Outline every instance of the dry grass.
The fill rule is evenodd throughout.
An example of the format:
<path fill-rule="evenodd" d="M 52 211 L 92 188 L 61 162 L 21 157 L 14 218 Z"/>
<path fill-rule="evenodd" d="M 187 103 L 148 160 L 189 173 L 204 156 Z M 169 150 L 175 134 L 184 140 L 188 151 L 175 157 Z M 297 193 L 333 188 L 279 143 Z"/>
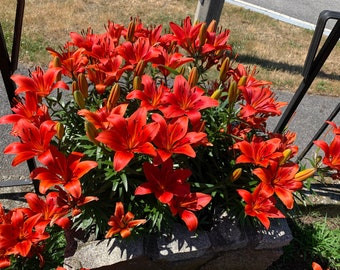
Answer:
<path fill-rule="evenodd" d="M 167 25 L 170 20 L 179 23 L 184 17 L 189 16 L 193 17 L 196 9 L 197 0 L 133 0 L 127 1 L 119 0 L 115 1 L 95 0 L 26 0 L 22 45 L 21 62 L 30 66 L 47 63 L 48 55 L 43 49 L 47 46 L 58 47 L 68 40 L 68 32 L 73 31 L 80 31 L 90 26 L 97 32 L 104 32 L 104 25 L 108 20 L 127 25 L 131 17 L 139 16 L 146 25 L 157 24 L 163 24 Z M 259 78 L 274 81 L 274 88 L 295 91 L 302 79 L 301 74 L 302 68 L 312 36 L 313 32 L 280 22 L 269 17 L 239 8 L 226 3 L 223 9 L 220 24 L 223 28 L 229 28 L 231 32 L 230 42 L 233 46 L 235 52 L 239 53 L 239 59 L 242 63 L 258 66 Z M 310 92 L 319 94 L 340 96 L 340 76 L 339 72 L 340 68 L 340 46 L 337 45 L 317 78 L 311 87 Z M 0 10 L 0 17 L 8 39 L 13 23 L 16 1 L 10 0 L 1 0 L 2 4 L 8 8 Z"/>

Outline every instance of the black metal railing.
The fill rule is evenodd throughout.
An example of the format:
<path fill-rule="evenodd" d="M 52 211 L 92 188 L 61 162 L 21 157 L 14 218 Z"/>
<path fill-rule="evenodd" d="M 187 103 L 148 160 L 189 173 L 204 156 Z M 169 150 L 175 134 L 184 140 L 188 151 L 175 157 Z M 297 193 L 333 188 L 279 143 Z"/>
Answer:
<path fill-rule="evenodd" d="M 15 83 L 11 79 L 11 75 L 16 71 L 18 64 L 21 37 L 23 20 L 25 4 L 25 0 L 17 0 L 17 3 L 13 36 L 11 52 L 11 58 L 9 55 L 5 38 L 2 27 L 0 22 L 0 69 L 2 77 L 6 90 L 7 96 L 11 106 L 15 106 L 15 91 L 16 87 Z M 35 159 L 31 159 L 27 161 L 28 167 L 30 172 L 36 168 Z M 33 181 L 34 187 L 37 193 L 39 189 L 39 181 Z M 26 181 L 22 183 L 27 183 Z"/>
<path fill-rule="evenodd" d="M 325 10 L 320 13 L 315 30 L 304 65 L 302 73 L 303 79 L 299 87 L 292 98 L 283 114 L 273 132 L 282 133 L 307 91 L 335 46 L 340 37 L 340 12 Z M 297 159 L 299 161 L 303 158 L 313 145 L 313 141 L 318 139 L 328 126 L 327 121 L 332 121 L 339 112 L 340 110 L 340 102 L 329 116 L 306 147 L 300 154 Z M 325 41 L 319 51 L 318 50 L 320 46 L 320 42 L 327 23 L 331 19 L 336 20 L 336 23 Z"/>

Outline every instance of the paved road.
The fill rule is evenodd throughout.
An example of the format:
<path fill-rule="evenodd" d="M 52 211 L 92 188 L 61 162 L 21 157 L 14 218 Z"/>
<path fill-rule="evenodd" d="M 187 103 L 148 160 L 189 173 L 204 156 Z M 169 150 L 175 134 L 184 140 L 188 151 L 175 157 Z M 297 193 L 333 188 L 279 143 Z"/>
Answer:
<path fill-rule="evenodd" d="M 226 0 L 225 2 L 247 8 L 273 17 L 277 19 L 310 29 L 314 29 L 314 26 L 317 22 L 318 17 L 321 11 L 325 10 L 340 11 L 340 0 L 272 0 L 230 0 Z M 331 19 L 327 25 L 327 28 L 331 28 L 334 23 Z"/>

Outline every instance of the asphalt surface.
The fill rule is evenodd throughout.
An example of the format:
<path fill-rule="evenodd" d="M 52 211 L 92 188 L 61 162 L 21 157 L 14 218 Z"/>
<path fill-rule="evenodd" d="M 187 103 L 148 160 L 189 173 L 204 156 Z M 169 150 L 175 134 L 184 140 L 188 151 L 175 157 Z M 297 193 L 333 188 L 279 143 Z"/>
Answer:
<path fill-rule="evenodd" d="M 340 0 L 298 0 L 300 1 L 292 0 L 243 0 L 227 0 L 224 2 L 243 7 L 254 11 L 259 12 L 277 19 L 303 27 L 313 30 L 321 11 L 325 10 L 340 11 Z M 334 20 L 330 20 L 327 24 L 327 28 L 331 29 L 334 24 Z"/>
<path fill-rule="evenodd" d="M 329 97 L 325 96 L 315 96 L 307 94 L 302 101 L 289 125 L 289 130 L 296 132 L 298 135 L 296 143 L 302 151 L 314 135 L 340 101 L 340 98 Z M 274 12 L 274 14 L 282 14 L 289 18 L 298 18 L 310 24 L 316 23 L 318 15 L 323 9 L 335 10 L 340 7 L 340 0 L 334 0 L 330 1 L 326 0 L 311 1 L 307 0 L 300 1 L 292 0 L 273 0 L 269 1 L 265 0 L 251 0 L 246 2 L 237 0 L 229 0 L 225 1 L 244 5 L 254 8 L 254 5 L 266 11 L 267 15 Z M 27 179 L 29 174 L 26 164 L 22 164 L 15 168 L 11 166 L 12 157 L 3 154 L 3 150 L 9 143 L 13 141 L 13 137 L 9 135 L 10 129 L 10 125 L 0 125 L 0 186 L 9 183 L 27 183 Z M 0 75 L 0 116 L 11 113 L 9 105 L 2 80 Z M 279 101 L 284 101 L 289 102 L 294 93 L 278 91 L 276 92 Z M 275 118 L 269 121 L 268 125 L 270 129 L 274 128 L 279 118 Z M 333 120 L 340 125 L 340 114 Z M 28 71 L 24 68 L 21 68 L 20 73 Z"/>

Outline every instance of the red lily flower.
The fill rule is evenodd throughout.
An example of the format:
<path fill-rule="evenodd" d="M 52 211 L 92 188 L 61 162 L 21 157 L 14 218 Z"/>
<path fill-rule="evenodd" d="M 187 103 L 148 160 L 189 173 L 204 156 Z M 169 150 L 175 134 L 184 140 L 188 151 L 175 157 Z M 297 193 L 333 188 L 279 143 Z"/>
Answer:
<path fill-rule="evenodd" d="M 337 126 L 336 123 L 335 123 L 331 121 L 326 121 L 328 124 L 332 126 L 332 130 L 333 134 L 338 135 L 340 135 L 340 126 Z"/>
<path fill-rule="evenodd" d="M 328 145 L 325 141 L 319 140 L 314 141 L 314 144 L 319 147 L 324 151 L 324 154 L 323 163 L 331 168 L 340 172 L 340 135 L 336 135 L 330 144 Z"/>
<path fill-rule="evenodd" d="M 132 65 L 127 65 L 123 66 L 123 59 L 120 55 L 116 55 L 112 57 L 101 58 L 97 60 L 99 62 L 92 65 L 88 65 L 88 76 L 90 80 L 96 84 L 96 90 L 99 87 L 107 87 L 111 85 L 115 82 L 118 82 L 122 75 L 125 71 L 134 69 Z M 101 93 L 101 91 L 98 92 Z"/>
<path fill-rule="evenodd" d="M 48 224 L 51 226 L 56 223 L 57 225 L 64 229 L 68 228 L 70 224 L 70 219 L 65 216 L 68 212 L 61 208 L 57 204 L 57 200 L 59 193 L 57 192 L 51 192 L 46 195 L 46 200 L 39 198 L 37 194 L 33 193 L 26 193 L 25 198 L 29 207 L 34 214 L 41 214 L 41 219 L 35 227 L 38 231 L 43 232 Z"/>
<path fill-rule="evenodd" d="M 39 66 L 31 73 L 31 77 L 27 77 L 22 75 L 16 74 L 12 75 L 11 78 L 18 86 L 15 92 L 16 96 L 17 95 L 24 92 L 30 91 L 36 93 L 38 96 L 43 97 L 48 96 L 54 89 L 58 88 L 69 89 L 66 83 L 62 81 L 56 81 L 57 76 L 61 72 L 61 68 L 49 68 L 45 73 Z"/>
<path fill-rule="evenodd" d="M 276 152 L 280 145 L 281 139 L 275 138 L 264 141 L 259 138 L 256 138 L 250 143 L 244 140 L 244 141 L 237 142 L 234 146 L 235 149 L 239 149 L 241 151 L 241 155 L 236 158 L 236 163 L 252 163 L 259 166 L 266 167 L 268 166 L 271 160 L 276 160 L 282 156 L 282 152 Z"/>
<path fill-rule="evenodd" d="M 106 108 L 108 107 L 105 106 L 99 109 L 95 112 L 92 112 L 88 110 L 84 109 L 78 111 L 78 115 L 84 116 L 87 121 L 92 123 L 97 129 L 106 130 L 112 127 L 109 120 L 108 119 L 109 116 L 115 114 L 123 116 L 125 113 L 128 105 L 127 103 L 125 104 L 121 104 L 113 108 L 111 111 Z"/>
<path fill-rule="evenodd" d="M 10 256 L 6 255 L 5 256 L 5 251 L 1 250 L 0 251 L 0 269 L 4 269 L 10 266 L 11 265 Z"/>
<path fill-rule="evenodd" d="M 177 41 L 178 45 L 185 49 L 187 51 L 193 56 L 196 51 L 196 49 L 195 42 L 198 37 L 199 33 L 202 23 L 200 23 L 193 25 L 192 26 L 191 19 L 189 16 L 183 21 L 183 28 L 178 25 L 172 22 L 169 23 L 169 25 L 174 34 L 173 40 Z"/>
<path fill-rule="evenodd" d="M 58 207 L 59 207 L 65 211 L 67 211 L 71 210 L 71 214 L 73 218 L 81 213 L 81 209 L 78 207 L 80 207 L 90 202 L 99 200 L 98 197 L 92 196 L 84 196 L 82 195 L 78 197 L 75 197 L 70 193 L 63 189 L 59 186 L 56 186 L 57 190 L 58 190 L 57 203 Z"/>
<path fill-rule="evenodd" d="M 257 217 L 264 226 L 268 230 L 270 226 L 270 222 L 269 218 L 283 218 L 285 217 L 275 206 L 276 201 L 274 197 L 267 197 L 267 193 L 262 190 L 262 184 L 259 184 L 251 194 L 248 190 L 240 189 L 237 190 L 238 194 L 243 198 L 246 203 L 245 212 L 247 215 Z"/>
<path fill-rule="evenodd" d="M 0 250 L 6 250 L 6 255 L 19 255 L 23 257 L 27 256 L 31 250 L 32 247 L 41 241 L 49 238 L 49 234 L 45 232 L 40 232 L 37 230 L 35 230 L 35 226 L 37 225 L 41 218 L 41 214 L 36 214 L 32 216 L 27 217 L 21 209 L 16 209 L 12 214 L 10 224 L 0 224 Z"/>
<path fill-rule="evenodd" d="M 115 170 L 118 171 L 122 170 L 130 161 L 134 157 L 134 153 L 141 153 L 156 157 L 157 153 L 151 142 L 156 135 L 159 129 L 159 123 L 154 123 L 146 124 L 146 119 L 147 113 L 146 109 L 142 107 L 137 110 L 127 119 L 126 119 L 119 115 L 112 115 L 107 119 L 110 121 L 112 128 L 101 132 L 95 139 L 105 144 L 115 152 L 113 164 Z"/>
<path fill-rule="evenodd" d="M 148 181 L 144 183 L 137 187 L 135 191 L 135 195 L 143 195 L 147 194 L 154 193 L 156 198 L 163 203 L 169 203 L 175 195 L 178 196 L 183 196 L 190 192 L 190 184 L 185 182 L 191 174 L 191 171 L 187 169 L 183 169 L 173 170 L 173 163 L 172 159 L 168 159 L 168 160 L 158 167 L 152 164 L 148 163 L 143 163 L 143 169 L 145 176 Z"/>
<path fill-rule="evenodd" d="M 121 44 L 117 49 L 117 53 L 125 59 L 127 63 L 133 65 L 137 65 L 139 61 L 143 60 L 144 62 L 148 62 L 152 61 L 158 57 L 160 53 L 160 51 L 155 47 L 151 46 L 150 42 L 148 38 L 140 37 L 133 43 L 127 41 Z"/>
<path fill-rule="evenodd" d="M 176 76 L 174 83 L 174 89 L 173 93 L 169 93 L 166 97 L 165 101 L 166 105 L 160 107 L 160 109 L 163 113 L 166 118 L 174 118 L 186 115 L 188 116 L 191 122 L 196 123 L 201 118 L 201 114 L 199 111 L 206 108 L 218 106 L 219 102 L 216 100 L 206 96 L 204 96 L 205 93 L 203 89 L 202 89 L 197 86 L 191 88 L 187 80 L 181 75 Z"/>
<path fill-rule="evenodd" d="M 197 192 L 195 193 L 190 193 L 184 196 L 175 196 L 168 204 L 172 213 L 174 216 L 178 214 L 185 223 L 189 231 L 195 231 L 198 225 L 198 221 L 196 215 L 192 211 L 198 211 L 204 208 L 208 204 L 209 204 L 212 198 L 210 195 L 202 193 Z"/>
<path fill-rule="evenodd" d="M 52 56 L 57 57 L 59 58 L 61 62 L 62 74 L 69 77 L 73 79 L 77 78 L 78 74 L 84 72 L 86 66 L 88 62 L 88 58 L 84 54 L 85 49 L 84 48 L 78 49 L 74 51 L 69 49 L 69 48 L 65 51 L 61 53 L 59 53 L 54 50 L 50 48 L 47 48 L 47 50 Z"/>
<path fill-rule="evenodd" d="M 67 46 L 74 46 L 80 48 L 85 48 L 86 51 L 91 51 L 92 49 L 92 47 L 95 43 L 96 39 L 96 35 L 94 35 L 91 28 L 89 27 L 84 35 L 81 35 L 75 32 L 70 32 L 69 36 L 70 35 L 72 42 L 68 42 Z"/>
<path fill-rule="evenodd" d="M 313 262 L 312 263 L 312 270 L 323 270 L 321 266 L 322 265 L 317 264 L 319 263 Z M 324 270 L 329 270 L 329 268 L 328 268 Z"/>
<path fill-rule="evenodd" d="M 115 47 L 119 44 L 119 39 L 120 39 L 122 35 L 122 31 L 124 30 L 124 26 L 119 24 L 113 23 L 115 22 L 108 21 L 108 25 L 106 26 L 107 34 L 110 38 L 110 39 Z"/>
<path fill-rule="evenodd" d="M 21 140 L 21 142 L 14 142 L 10 144 L 5 148 L 4 153 L 7 154 L 16 154 L 16 157 L 12 160 L 12 165 L 15 166 L 22 162 L 23 162 L 32 158 L 38 156 L 38 159 L 43 154 L 49 149 L 51 139 L 56 133 L 55 126 L 55 122 L 51 120 L 44 121 L 39 128 L 32 123 L 28 122 L 27 120 L 21 119 L 16 125 L 16 134 Z"/>
<path fill-rule="evenodd" d="M 142 80 L 143 90 L 134 90 L 127 95 L 126 98 L 128 99 L 132 99 L 136 98 L 141 100 L 141 107 L 145 107 L 148 111 L 151 110 L 157 110 L 158 108 L 162 103 L 162 101 L 165 95 L 171 90 L 162 84 L 157 87 L 155 82 L 151 77 L 147 75 L 143 75 Z"/>
<path fill-rule="evenodd" d="M 17 102 L 12 109 L 14 114 L 5 115 L 0 118 L 0 124 L 13 124 L 13 132 L 17 134 L 18 128 L 16 125 L 20 119 L 23 119 L 33 123 L 35 125 L 40 127 L 41 123 L 47 120 L 51 120 L 48 110 L 47 106 L 43 104 L 43 105 L 39 106 L 37 97 L 36 93 L 32 92 L 26 92 L 25 97 L 23 102 Z"/>
<path fill-rule="evenodd" d="M 280 166 L 276 162 L 272 162 L 267 168 L 257 168 L 253 170 L 253 174 L 255 174 L 262 182 L 262 188 L 263 192 L 267 193 L 266 196 L 269 197 L 275 193 L 280 199 L 288 209 L 292 209 L 294 204 L 293 192 L 302 188 L 303 187 L 303 183 L 294 179 L 296 174 L 299 170 L 298 164 L 290 163 Z"/>
<path fill-rule="evenodd" d="M 240 117 L 245 118 L 259 114 L 269 115 L 273 116 L 282 114 L 280 108 L 284 106 L 287 103 L 280 102 L 276 102 L 274 96 L 273 92 L 268 88 L 264 87 L 265 88 L 256 88 L 244 86 L 245 87 L 239 87 L 241 90 L 245 100 L 246 104 L 241 106 Z"/>
<path fill-rule="evenodd" d="M 184 116 L 177 119 L 171 123 L 167 124 L 165 120 L 161 115 L 157 114 L 153 114 L 152 119 L 159 124 L 160 129 L 153 141 L 157 148 L 157 152 L 160 158 L 163 162 L 170 158 L 172 154 L 183 154 L 191 157 L 195 157 L 196 153 L 191 145 L 199 142 L 203 140 L 207 135 L 202 132 L 187 132 L 189 123 L 188 118 Z"/>
<path fill-rule="evenodd" d="M 112 227 L 110 228 L 105 236 L 105 238 L 110 238 L 115 234 L 120 233 L 121 237 L 125 238 L 131 235 L 131 229 L 135 227 L 145 223 L 147 219 L 142 219 L 134 220 L 134 216 L 135 215 L 130 212 L 124 213 L 124 207 L 122 202 L 117 202 L 116 205 L 114 215 L 111 216 L 108 222 L 108 225 Z"/>
<path fill-rule="evenodd" d="M 157 67 L 164 76 L 167 77 L 170 73 L 170 71 L 165 67 L 168 67 L 172 69 L 176 69 L 186 63 L 194 61 L 193 60 L 193 58 L 189 57 L 184 57 L 183 54 L 177 52 L 169 54 L 164 48 L 160 48 L 160 52 L 161 52 L 158 58 L 154 62 L 153 66 Z"/>
<path fill-rule="evenodd" d="M 93 161 L 80 161 L 84 154 L 76 152 L 73 152 L 67 157 L 56 149 L 55 147 L 51 147 L 49 151 L 40 158 L 40 162 L 47 167 L 40 167 L 35 169 L 31 174 L 32 179 L 40 180 L 39 191 L 44 195 L 48 189 L 56 185 L 63 185 L 66 190 L 72 194 L 75 198 L 79 198 L 81 195 L 81 189 L 80 178 L 84 175 L 89 171 L 97 166 L 97 162 Z"/>

